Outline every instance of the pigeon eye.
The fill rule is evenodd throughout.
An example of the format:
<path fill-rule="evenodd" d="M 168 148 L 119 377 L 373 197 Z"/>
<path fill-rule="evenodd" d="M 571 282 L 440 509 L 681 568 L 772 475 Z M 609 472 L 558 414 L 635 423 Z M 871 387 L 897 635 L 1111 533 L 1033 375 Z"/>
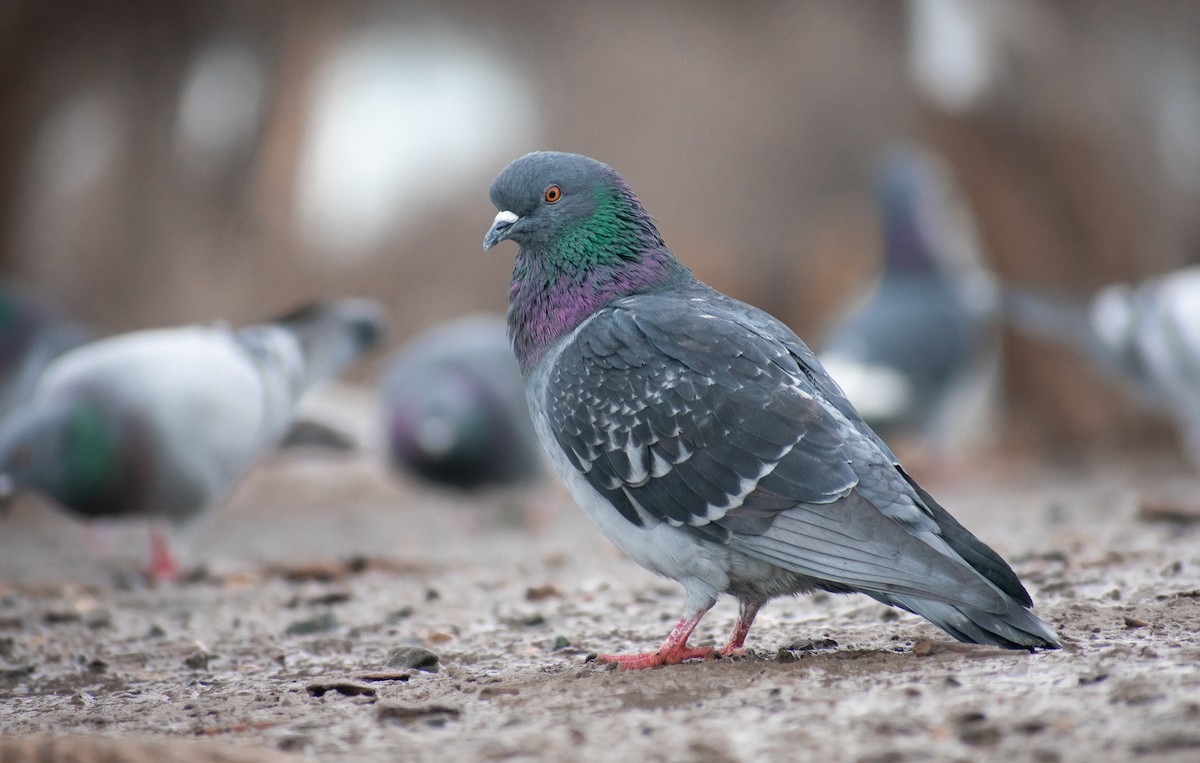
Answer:
<path fill-rule="evenodd" d="M 561 198 L 562 194 L 561 190 L 558 185 L 551 185 L 544 191 L 544 198 L 547 203 L 555 203 Z"/>

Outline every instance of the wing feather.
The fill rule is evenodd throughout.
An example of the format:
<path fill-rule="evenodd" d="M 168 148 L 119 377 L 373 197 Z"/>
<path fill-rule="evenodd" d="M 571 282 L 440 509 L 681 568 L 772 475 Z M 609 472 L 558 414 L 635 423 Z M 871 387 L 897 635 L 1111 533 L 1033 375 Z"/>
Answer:
<path fill-rule="evenodd" d="M 832 590 L 862 590 L 881 597 L 923 598 L 986 612 L 1002 613 L 1010 606 L 1005 593 L 1028 607 L 1028 596 L 1002 559 L 966 531 L 901 472 L 893 455 L 861 419 L 806 346 L 770 316 L 695 283 L 686 294 L 640 295 L 615 302 L 588 321 L 558 356 L 543 401 L 558 444 L 596 489 L 609 496 L 626 520 L 641 526 L 647 520 L 671 523 L 827 585 Z M 695 295 L 703 298 L 704 311 L 692 310 Z"/>

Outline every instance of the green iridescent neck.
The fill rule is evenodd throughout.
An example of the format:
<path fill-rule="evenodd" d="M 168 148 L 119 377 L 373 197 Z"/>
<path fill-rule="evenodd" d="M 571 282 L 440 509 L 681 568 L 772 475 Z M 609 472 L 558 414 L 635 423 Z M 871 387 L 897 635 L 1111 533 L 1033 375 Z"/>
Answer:
<path fill-rule="evenodd" d="M 553 342 L 576 327 L 595 312 L 619 297 L 659 290 L 691 277 L 690 272 L 667 249 L 653 221 L 630 191 L 622 185 L 597 191 L 595 212 L 586 219 L 564 228 L 546 249 L 522 246 L 517 256 L 509 296 L 508 323 L 518 361 L 525 373 L 532 369 Z"/>

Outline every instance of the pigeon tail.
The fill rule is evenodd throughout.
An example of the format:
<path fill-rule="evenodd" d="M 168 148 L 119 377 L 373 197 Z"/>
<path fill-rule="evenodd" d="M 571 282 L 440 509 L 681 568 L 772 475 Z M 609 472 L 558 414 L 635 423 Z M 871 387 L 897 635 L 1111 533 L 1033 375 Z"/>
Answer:
<path fill-rule="evenodd" d="M 992 645 L 1008 649 L 1061 648 L 1062 643 L 1053 629 L 1022 606 L 1012 601 L 1006 612 L 998 613 L 929 599 L 864 591 L 868 595 L 885 604 L 898 607 L 927 619 L 961 642 Z"/>

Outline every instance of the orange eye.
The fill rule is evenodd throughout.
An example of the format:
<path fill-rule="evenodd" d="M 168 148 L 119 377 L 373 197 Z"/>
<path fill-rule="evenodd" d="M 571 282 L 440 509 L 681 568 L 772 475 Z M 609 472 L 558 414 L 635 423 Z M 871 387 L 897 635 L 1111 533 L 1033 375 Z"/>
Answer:
<path fill-rule="evenodd" d="M 561 198 L 562 194 L 561 189 L 556 185 L 551 185 L 544 191 L 544 198 L 547 203 L 555 203 Z"/>

